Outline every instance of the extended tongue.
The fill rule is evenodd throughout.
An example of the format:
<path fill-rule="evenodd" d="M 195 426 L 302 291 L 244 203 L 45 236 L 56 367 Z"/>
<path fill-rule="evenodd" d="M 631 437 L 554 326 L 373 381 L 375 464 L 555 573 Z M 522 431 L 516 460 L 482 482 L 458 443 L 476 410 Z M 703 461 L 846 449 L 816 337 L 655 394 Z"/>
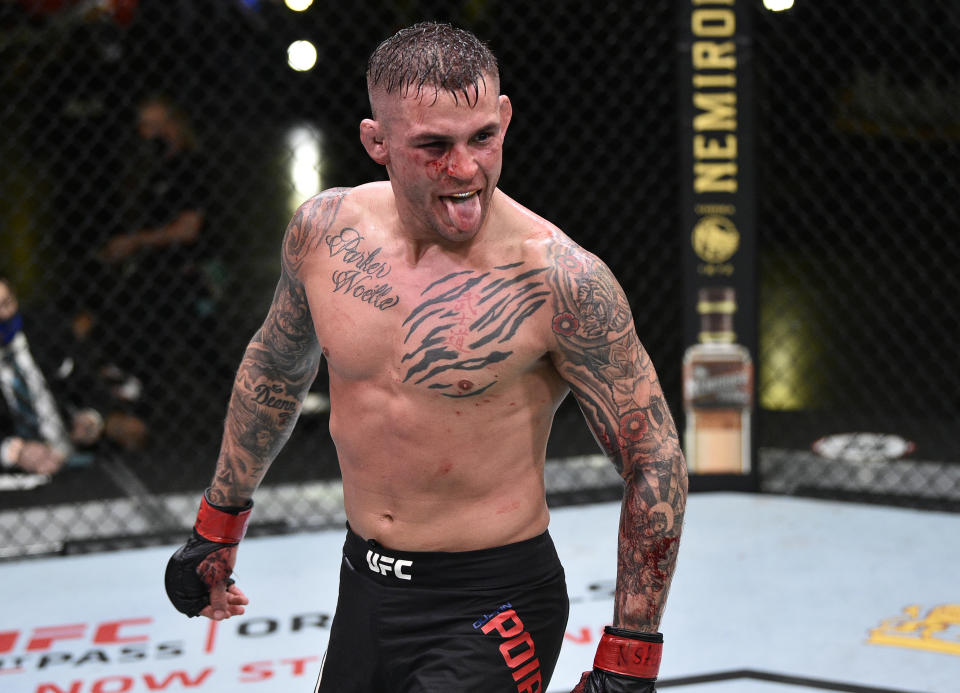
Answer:
<path fill-rule="evenodd" d="M 460 201 L 447 197 L 442 198 L 451 221 L 456 228 L 463 232 L 474 230 L 479 223 L 481 215 L 480 195 L 476 194 L 466 200 Z"/>

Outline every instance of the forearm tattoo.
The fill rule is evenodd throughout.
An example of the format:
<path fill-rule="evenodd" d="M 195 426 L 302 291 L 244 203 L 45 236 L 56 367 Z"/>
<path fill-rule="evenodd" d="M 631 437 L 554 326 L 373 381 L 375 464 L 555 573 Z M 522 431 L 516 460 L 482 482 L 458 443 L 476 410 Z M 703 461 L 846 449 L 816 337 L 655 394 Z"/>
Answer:
<path fill-rule="evenodd" d="M 290 222 L 283 241 L 282 272 L 268 315 L 248 346 L 236 376 L 226 419 L 223 440 L 210 496 L 211 503 L 237 505 L 250 498 L 269 466 L 288 438 L 296 422 L 302 400 L 316 374 L 319 363 L 319 347 L 303 284 L 298 277 L 305 258 L 319 247 L 334 222 L 347 189 L 327 191 L 304 205 Z"/>
<path fill-rule="evenodd" d="M 599 444 L 610 458 L 626 484 L 619 535 L 618 572 L 614 625 L 646 631 L 656 630 L 664 608 L 669 585 L 675 566 L 685 507 L 687 475 L 678 435 L 651 361 L 636 334 L 627 299 L 607 267 L 595 257 L 571 244 L 557 243 L 551 249 L 552 268 L 547 277 L 554 294 L 553 330 L 559 343 L 557 367 L 570 386 Z"/>

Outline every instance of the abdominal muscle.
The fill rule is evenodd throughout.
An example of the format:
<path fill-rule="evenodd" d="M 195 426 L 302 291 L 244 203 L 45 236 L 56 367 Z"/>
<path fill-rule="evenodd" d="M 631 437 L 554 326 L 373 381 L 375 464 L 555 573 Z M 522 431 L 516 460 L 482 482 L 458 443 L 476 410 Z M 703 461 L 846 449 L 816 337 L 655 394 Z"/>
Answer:
<path fill-rule="evenodd" d="M 499 396 L 475 402 L 469 398 L 451 403 L 430 393 L 405 402 L 397 393 L 352 392 L 340 401 L 331 382 L 331 399 L 335 402 L 329 428 L 337 446 L 343 480 L 345 511 L 352 530 L 365 539 L 373 539 L 388 548 L 411 551 L 466 551 L 500 546 L 537 536 L 546 530 L 549 518 L 544 492 L 543 465 L 547 437 L 556 403 L 546 398 L 540 406 L 519 408 Z"/>
<path fill-rule="evenodd" d="M 347 482 L 345 473 L 344 486 L 345 510 L 352 530 L 365 539 L 374 539 L 385 547 L 403 551 L 438 551 L 451 552 L 477 550 L 518 542 L 541 534 L 546 530 L 549 517 L 542 491 L 534 488 L 528 494 L 522 491 L 522 484 L 505 484 L 495 492 L 469 498 L 443 497 L 414 488 L 390 489 L 369 488 Z"/>

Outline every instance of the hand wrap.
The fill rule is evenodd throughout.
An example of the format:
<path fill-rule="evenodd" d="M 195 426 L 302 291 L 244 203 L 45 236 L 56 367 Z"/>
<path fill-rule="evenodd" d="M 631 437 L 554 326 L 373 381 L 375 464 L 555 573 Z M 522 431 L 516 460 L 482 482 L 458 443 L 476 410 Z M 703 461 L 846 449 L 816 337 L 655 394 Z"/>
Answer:
<path fill-rule="evenodd" d="M 229 507 L 217 506 L 208 501 L 205 491 L 191 537 L 173 555 L 166 566 L 165 583 L 167 595 L 177 610 L 191 617 L 197 616 L 210 602 L 210 590 L 218 584 L 228 586 L 234 583 L 230 578 L 236 556 L 236 548 L 246 531 L 253 505 L 252 499 L 241 507 Z"/>
<path fill-rule="evenodd" d="M 588 673 L 582 683 L 582 693 L 654 693 L 661 658 L 663 637 L 661 633 L 646 633 L 607 626 L 601 639 L 595 657 L 593 671 Z"/>

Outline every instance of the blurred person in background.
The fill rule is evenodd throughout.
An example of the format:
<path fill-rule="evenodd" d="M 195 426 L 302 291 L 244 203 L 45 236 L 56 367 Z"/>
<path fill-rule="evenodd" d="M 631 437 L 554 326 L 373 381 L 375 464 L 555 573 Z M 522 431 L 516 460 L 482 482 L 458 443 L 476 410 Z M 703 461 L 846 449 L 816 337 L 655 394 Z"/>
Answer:
<path fill-rule="evenodd" d="M 66 330 L 61 329 L 51 352 L 51 381 L 62 400 L 75 407 L 85 403 L 100 412 L 104 420 L 103 442 L 124 451 L 138 451 L 144 448 L 148 439 L 149 430 L 145 421 L 147 410 L 144 400 L 142 379 L 120 367 L 105 347 L 102 329 L 94 312 L 82 306 L 69 312 L 70 320 Z"/>
<path fill-rule="evenodd" d="M 11 283 L 0 277 L 0 388 L 4 407 L 0 414 L 0 463 L 6 470 L 48 475 L 55 474 L 65 466 L 80 467 L 92 462 L 100 444 L 109 442 L 125 450 L 142 448 L 147 436 L 146 426 L 139 417 L 116 406 L 116 402 L 130 399 L 136 392 L 131 377 L 106 367 L 96 376 L 90 372 L 88 361 L 90 354 L 71 347 L 69 339 L 49 329 L 43 331 L 40 352 L 60 354 L 59 363 L 48 378 L 39 364 L 25 330 L 26 322 Z M 75 319 L 70 331 L 77 333 L 89 332 L 82 316 Z"/>
<path fill-rule="evenodd" d="M 99 253 L 105 262 L 117 265 L 142 259 L 161 261 L 166 271 L 178 274 L 190 266 L 192 258 L 189 249 L 198 244 L 205 222 L 206 195 L 203 181 L 197 177 L 201 170 L 195 136 L 188 117 L 181 107 L 165 96 L 155 95 L 143 100 L 138 109 L 137 132 L 143 146 L 146 169 L 140 172 L 143 176 L 138 208 L 142 217 L 141 226 L 110 238 Z"/>
<path fill-rule="evenodd" d="M 6 408 L 6 420 L 0 420 L 0 462 L 6 470 L 15 469 L 31 473 L 49 475 L 57 473 L 72 456 L 78 461 L 85 461 L 82 453 L 78 455 L 75 446 L 91 446 L 100 438 L 104 427 L 102 418 L 95 410 L 83 409 L 74 412 L 69 433 L 58 406 L 43 374 L 37 365 L 24 330 L 24 321 L 12 285 L 4 278 L 0 278 L 0 388 Z"/>
<path fill-rule="evenodd" d="M 206 163 L 188 115 L 180 105 L 165 95 L 150 95 L 139 104 L 137 115 L 137 135 L 141 146 L 127 203 L 129 228 L 108 238 L 97 254 L 105 268 L 98 280 L 101 320 L 110 326 L 118 352 L 125 354 L 124 367 L 142 373 L 147 380 L 148 396 L 155 397 L 164 388 L 177 388 L 177 381 L 187 379 L 182 370 L 194 366 L 213 372 L 212 366 L 223 362 L 215 344 L 217 300 L 222 286 L 222 273 L 218 247 L 211 231 Z"/>

